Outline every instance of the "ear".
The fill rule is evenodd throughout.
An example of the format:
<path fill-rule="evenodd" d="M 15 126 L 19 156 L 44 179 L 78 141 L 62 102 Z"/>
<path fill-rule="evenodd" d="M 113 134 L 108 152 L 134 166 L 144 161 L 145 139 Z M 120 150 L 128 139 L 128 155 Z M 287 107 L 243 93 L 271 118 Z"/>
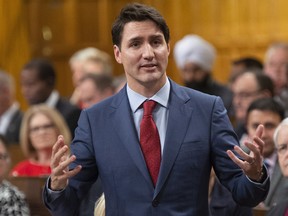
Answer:
<path fill-rule="evenodd" d="M 117 45 L 114 45 L 113 47 L 114 51 L 114 55 L 116 60 L 119 64 L 122 64 L 121 55 L 121 51 Z"/>
<path fill-rule="evenodd" d="M 168 56 L 170 55 L 170 43 L 167 44 Z"/>

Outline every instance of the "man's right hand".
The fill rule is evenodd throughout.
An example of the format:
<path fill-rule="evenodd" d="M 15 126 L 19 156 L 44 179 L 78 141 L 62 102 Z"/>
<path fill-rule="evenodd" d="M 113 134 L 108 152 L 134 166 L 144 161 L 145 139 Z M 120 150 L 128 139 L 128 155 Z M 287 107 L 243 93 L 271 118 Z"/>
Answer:
<path fill-rule="evenodd" d="M 51 171 L 51 179 L 49 188 L 54 191 L 57 191 L 62 190 L 67 186 L 69 178 L 73 177 L 74 176 L 78 173 L 79 173 L 82 167 L 79 165 L 72 170 L 69 170 L 68 166 L 76 159 L 76 156 L 74 155 L 69 156 L 69 147 L 64 143 L 64 139 L 62 135 L 59 135 L 57 140 L 52 149 L 51 164 L 50 163 Z"/>

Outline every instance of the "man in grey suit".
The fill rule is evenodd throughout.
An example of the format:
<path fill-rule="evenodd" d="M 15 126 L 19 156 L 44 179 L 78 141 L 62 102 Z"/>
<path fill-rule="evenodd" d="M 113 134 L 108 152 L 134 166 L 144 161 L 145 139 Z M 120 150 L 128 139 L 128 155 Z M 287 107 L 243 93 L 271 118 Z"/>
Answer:
<path fill-rule="evenodd" d="M 122 9 L 112 28 L 112 36 L 116 61 L 123 65 L 127 79 L 127 85 L 117 94 L 87 109 L 82 111 L 71 147 L 71 156 L 67 156 L 69 149 L 61 135 L 53 147 L 51 164 L 52 172 L 43 193 L 44 202 L 53 215 L 78 215 L 79 200 L 87 193 L 92 183 L 100 176 L 105 196 L 106 208 L 106 216 L 113 216 L 118 215 L 125 216 L 135 215 L 144 216 L 167 216 L 171 215 L 208 216 L 208 185 L 210 173 L 212 165 L 221 183 L 231 191 L 235 200 L 242 205 L 254 206 L 266 198 L 270 182 L 262 160 L 262 154 L 264 142 L 260 139 L 264 126 L 259 126 L 254 138 L 251 142 L 246 143 L 247 147 L 251 149 L 251 154 L 246 154 L 239 146 L 238 141 L 227 116 L 222 100 L 218 97 L 209 95 L 178 85 L 166 76 L 166 70 L 170 51 L 169 38 L 169 29 L 164 19 L 155 8 L 135 3 L 126 6 Z M 159 172 L 149 175 L 150 167 L 146 155 L 142 149 L 142 124 L 140 125 L 143 114 L 142 104 L 148 100 L 153 100 L 158 103 L 152 114 L 159 134 L 157 142 L 160 148 L 161 159 Z M 156 153 L 152 149 L 149 153 Z"/>

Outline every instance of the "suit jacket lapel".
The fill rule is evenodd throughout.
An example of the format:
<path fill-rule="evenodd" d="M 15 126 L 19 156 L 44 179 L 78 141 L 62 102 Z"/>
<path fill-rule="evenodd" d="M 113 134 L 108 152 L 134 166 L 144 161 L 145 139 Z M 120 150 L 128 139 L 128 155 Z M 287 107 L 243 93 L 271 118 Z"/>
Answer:
<path fill-rule="evenodd" d="M 126 92 L 126 88 L 123 88 L 119 94 L 119 96 L 115 98 L 111 106 L 115 109 L 114 116 L 114 132 L 118 135 L 121 142 L 126 148 L 135 164 L 149 184 L 153 187 L 153 184 L 150 176 L 146 166 L 145 160 L 142 154 L 139 141 L 132 114 L 131 115 L 131 110 Z"/>
<path fill-rule="evenodd" d="M 178 94 L 179 92 L 177 91 L 178 87 L 171 80 L 171 90 L 169 102 L 169 116 L 164 147 L 164 151 L 163 153 L 160 171 L 157 184 L 155 189 L 154 198 L 160 191 L 169 175 L 177 156 L 186 132 L 185 128 L 187 128 L 192 116 L 193 109 L 188 104 L 187 106 L 186 102 L 191 99 L 184 94 Z"/>

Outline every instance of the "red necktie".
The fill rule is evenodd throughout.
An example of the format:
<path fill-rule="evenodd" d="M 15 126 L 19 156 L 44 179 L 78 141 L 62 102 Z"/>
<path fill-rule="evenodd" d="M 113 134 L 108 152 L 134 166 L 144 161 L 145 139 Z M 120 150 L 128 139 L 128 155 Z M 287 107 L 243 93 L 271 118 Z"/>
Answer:
<path fill-rule="evenodd" d="M 161 150 L 159 134 L 155 123 L 153 119 L 152 113 L 157 103 L 154 101 L 150 100 L 143 102 L 143 117 L 140 126 L 140 143 L 141 147 L 146 163 L 148 169 L 153 182 L 155 187 L 156 184 L 159 172 L 161 160 Z"/>

